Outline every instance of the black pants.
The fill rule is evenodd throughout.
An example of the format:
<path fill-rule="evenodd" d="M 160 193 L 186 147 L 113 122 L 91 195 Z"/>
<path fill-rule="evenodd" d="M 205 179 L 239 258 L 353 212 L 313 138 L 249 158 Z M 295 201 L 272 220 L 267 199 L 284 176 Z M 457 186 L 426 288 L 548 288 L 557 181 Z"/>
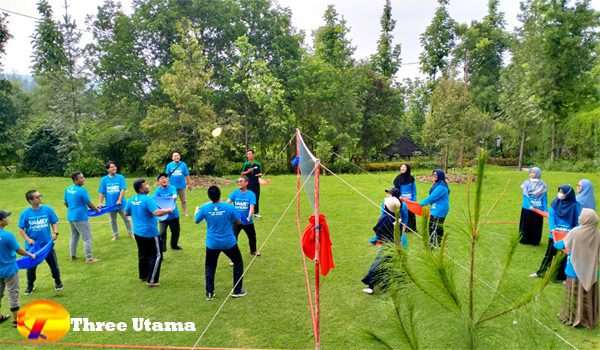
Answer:
<path fill-rule="evenodd" d="M 214 293 L 214 281 L 219 256 L 222 251 L 234 264 L 233 271 L 233 285 L 234 293 L 241 293 L 243 290 L 243 282 L 242 277 L 244 268 L 241 253 L 236 243 L 232 248 L 226 249 L 214 249 L 206 248 L 205 269 L 205 275 L 206 293 Z"/>
<path fill-rule="evenodd" d="M 374 289 L 377 284 L 380 284 L 384 290 L 386 284 L 383 277 L 383 273 L 380 269 L 381 264 L 389 260 L 389 257 L 385 257 L 380 247 L 374 261 L 371 265 L 367 273 L 361 281 L 369 287 L 369 288 Z"/>
<path fill-rule="evenodd" d="M 445 218 L 441 218 L 430 216 L 429 227 L 429 244 L 430 248 L 439 247 L 442 241 L 444 233 L 444 224 Z"/>
<path fill-rule="evenodd" d="M 237 240 L 241 230 L 244 230 L 248 238 L 250 249 L 251 254 L 255 254 L 257 250 L 256 235 L 256 233 L 255 228 L 253 223 L 249 223 L 251 224 L 236 224 L 234 227 L 234 233 Z"/>
<path fill-rule="evenodd" d="M 135 239 L 138 247 L 138 262 L 139 278 L 150 283 L 158 283 L 159 281 L 161 265 L 162 263 L 161 244 L 159 236 L 151 237 L 144 237 L 135 235 Z"/>
<path fill-rule="evenodd" d="M 260 189 L 260 184 L 256 184 L 254 185 L 249 185 L 248 188 L 250 190 L 255 194 L 256 199 L 256 203 L 254 209 L 254 214 L 259 214 L 259 207 Z"/>
<path fill-rule="evenodd" d="M 46 262 L 50 268 L 51 274 L 56 286 L 58 286 L 62 284 L 60 276 L 60 273 L 58 265 L 57 258 L 54 248 L 53 247 L 45 259 Z M 36 280 L 36 272 L 37 266 L 27 270 L 27 283 L 28 289 L 32 289 Z"/>
<path fill-rule="evenodd" d="M 416 222 L 416 218 L 415 214 L 409 211 L 408 214 L 408 221 L 407 225 L 409 229 L 410 228 L 409 232 L 417 232 Z"/>
<path fill-rule="evenodd" d="M 539 245 L 541 239 L 543 227 L 543 217 L 537 214 L 530 210 L 522 208 L 519 227 L 519 231 L 521 236 L 520 241 L 521 244 L 535 245 Z"/>
<path fill-rule="evenodd" d="M 164 252 L 166 251 L 167 233 L 167 228 L 169 228 L 171 232 L 171 236 L 170 245 L 172 249 L 178 247 L 178 243 L 180 234 L 180 222 L 178 217 L 171 219 L 165 220 L 160 222 L 161 251 Z"/>
<path fill-rule="evenodd" d="M 542 277 L 551 265 L 554 258 L 558 252 L 558 250 L 554 248 L 554 241 L 551 237 L 548 240 L 548 245 L 546 250 L 545 255 L 537 272 L 538 276 Z M 554 279 L 557 281 L 562 281 L 566 280 L 565 267 L 566 269 L 566 259 L 564 256 L 556 273 L 556 277 Z"/>

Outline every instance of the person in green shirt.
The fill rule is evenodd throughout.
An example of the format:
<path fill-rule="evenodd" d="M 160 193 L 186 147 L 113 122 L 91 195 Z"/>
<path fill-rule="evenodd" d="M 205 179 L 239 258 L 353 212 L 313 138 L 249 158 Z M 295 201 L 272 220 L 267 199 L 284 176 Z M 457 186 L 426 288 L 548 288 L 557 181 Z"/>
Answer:
<path fill-rule="evenodd" d="M 253 149 L 249 149 L 246 154 L 247 156 L 247 161 L 243 165 L 241 175 L 248 177 L 248 189 L 254 193 L 256 197 L 256 203 L 254 209 L 254 216 L 260 218 L 259 209 L 260 187 L 260 178 L 263 174 L 263 167 L 260 162 L 255 160 L 255 153 Z"/>

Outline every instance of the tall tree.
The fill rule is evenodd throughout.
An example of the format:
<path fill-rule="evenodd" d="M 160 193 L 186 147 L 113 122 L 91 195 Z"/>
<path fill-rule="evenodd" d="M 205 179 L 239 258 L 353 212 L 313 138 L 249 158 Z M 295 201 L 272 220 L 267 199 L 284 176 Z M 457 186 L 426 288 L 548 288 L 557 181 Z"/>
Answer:
<path fill-rule="evenodd" d="M 160 80 L 161 88 L 168 99 L 164 104 L 150 106 L 147 116 L 141 124 L 150 141 L 144 157 L 147 166 L 156 170 L 161 169 L 170 152 L 177 150 L 188 159 L 193 169 L 218 160 L 219 156 L 218 148 L 211 147 L 213 142 L 209 132 L 216 127 L 216 116 L 208 100 L 211 72 L 201 44 L 189 20 L 184 19 L 178 23 L 177 30 L 180 41 L 172 45 L 171 53 L 174 60 L 170 68 L 162 75 Z"/>
<path fill-rule="evenodd" d="M 460 34 L 460 43 L 456 49 L 455 55 L 462 63 L 464 70 L 464 77 L 469 85 L 474 101 L 481 110 L 488 113 L 498 113 L 498 89 L 503 60 L 503 55 L 508 45 L 508 36 L 504 29 L 505 25 L 504 16 L 498 9 L 499 0 L 488 0 L 488 13 L 481 22 L 473 21 L 470 26 Z"/>
<path fill-rule="evenodd" d="M 450 17 L 447 7 L 450 0 L 438 0 L 439 5 L 430 24 L 425 31 L 420 37 L 421 44 L 423 47 L 423 51 L 420 55 L 420 64 L 422 72 L 426 74 L 430 81 L 436 80 L 439 74 L 445 75 L 448 72 L 451 52 L 455 45 L 455 21 Z"/>
<path fill-rule="evenodd" d="M 6 52 L 6 44 L 11 37 L 11 35 L 8 29 L 8 25 L 7 14 L 3 13 L 0 13 L 0 60 L 2 57 Z M 0 62 L 0 68 L 1 66 L 1 60 Z"/>
<path fill-rule="evenodd" d="M 523 24 L 519 32 L 521 49 L 528 53 L 521 56 L 519 63 L 527 66 L 531 80 L 527 83 L 538 98 L 540 106 L 544 113 L 550 140 L 549 150 L 551 161 L 559 157 L 564 135 L 558 132 L 559 128 L 565 121 L 570 113 L 574 112 L 579 105 L 594 97 L 595 91 L 590 72 L 595 63 L 599 21 L 599 13 L 592 8 L 589 0 L 575 1 L 572 6 L 565 0 L 529 0 L 522 3 L 520 18 Z"/>
<path fill-rule="evenodd" d="M 32 41 L 33 51 L 32 59 L 33 63 L 33 74 L 39 76 L 48 73 L 63 73 L 64 68 L 68 63 L 68 58 L 64 49 L 64 37 L 53 17 L 53 11 L 47 0 L 39 0 L 37 4 L 37 10 L 41 17 L 36 26 Z"/>
<path fill-rule="evenodd" d="M 393 46 L 393 31 L 397 22 L 392 17 L 392 9 L 390 0 L 386 0 L 382 16 L 380 21 L 381 27 L 381 32 L 378 40 L 377 53 L 371 57 L 371 62 L 375 70 L 387 78 L 392 79 L 400 67 L 401 61 L 400 57 L 401 51 L 401 45 L 399 44 Z"/>
<path fill-rule="evenodd" d="M 324 26 L 317 29 L 314 34 L 314 47 L 316 56 L 336 68 L 347 68 L 353 66 L 353 60 L 352 56 L 355 50 L 351 45 L 350 39 L 348 38 L 350 29 L 348 27 L 344 18 L 338 14 L 334 6 L 329 4 L 323 16 L 325 22 Z"/>

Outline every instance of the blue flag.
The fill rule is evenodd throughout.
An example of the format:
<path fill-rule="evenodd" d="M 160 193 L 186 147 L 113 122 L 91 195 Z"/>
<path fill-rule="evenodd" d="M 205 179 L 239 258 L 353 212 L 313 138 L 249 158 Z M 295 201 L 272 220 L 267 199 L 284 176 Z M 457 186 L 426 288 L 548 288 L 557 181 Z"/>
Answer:
<path fill-rule="evenodd" d="M 116 205 L 107 206 L 99 208 L 101 210 L 97 212 L 95 210 L 89 209 L 88 212 L 88 216 L 90 217 L 94 217 L 103 215 L 107 213 L 114 212 L 119 210 L 121 206 L 114 204 Z"/>
<path fill-rule="evenodd" d="M 43 246 L 37 242 L 27 250 L 31 253 L 35 254 L 35 259 L 28 257 L 24 257 L 17 260 L 17 265 L 19 269 L 30 269 L 38 265 L 45 260 L 45 259 L 54 246 L 54 241 L 50 241 Z"/>

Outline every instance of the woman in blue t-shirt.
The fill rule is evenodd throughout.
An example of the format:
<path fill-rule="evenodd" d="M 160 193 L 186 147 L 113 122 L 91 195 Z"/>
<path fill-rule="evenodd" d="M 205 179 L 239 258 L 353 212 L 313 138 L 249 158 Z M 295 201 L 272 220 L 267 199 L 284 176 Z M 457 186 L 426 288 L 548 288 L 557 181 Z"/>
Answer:
<path fill-rule="evenodd" d="M 444 222 L 449 210 L 449 195 L 450 191 L 446 179 L 444 171 L 440 169 L 433 170 L 433 184 L 429 191 L 429 195 L 419 203 L 422 206 L 431 205 L 431 208 L 429 222 L 429 239 L 430 247 L 438 247 L 441 243 L 444 232 Z"/>
<path fill-rule="evenodd" d="M 576 200 L 575 190 L 569 185 L 561 185 L 558 189 L 557 197 L 553 201 L 549 209 L 549 235 L 548 244 L 545 255 L 538 270 L 530 275 L 530 277 L 542 277 L 551 265 L 554 257 L 558 251 L 554 246 L 553 231 L 559 231 L 568 232 L 578 225 L 578 219 L 581 212 L 581 206 Z M 556 276 L 556 281 L 564 281 L 566 277 L 565 273 L 566 261 L 567 260 L 563 259 Z"/>
<path fill-rule="evenodd" d="M 539 245 L 542 234 L 543 226 L 543 216 L 531 209 L 537 209 L 545 212 L 547 209 L 547 186 L 541 179 L 541 170 L 537 167 L 532 167 L 529 171 L 529 178 L 521 184 L 522 196 L 522 207 L 519 227 L 519 231 L 521 236 L 520 240 L 520 244 Z"/>
<path fill-rule="evenodd" d="M 393 182 L 394 187 L 398 189 L 400 193 L 400 197 L 413 201 L 416 201 L 417 195 L 416 189 L 415 178 L 411 174 L 411 168 L 409 164 L 405 163 L 400 166 L 400 174 L 396 176 Z M 416 232 L 416 218 L 414 213 L 407 211 L 408 220 L 407 225 L 411 232 Z M 403 210 L 407 210 L 406 206 L 403 206 Z"/>

